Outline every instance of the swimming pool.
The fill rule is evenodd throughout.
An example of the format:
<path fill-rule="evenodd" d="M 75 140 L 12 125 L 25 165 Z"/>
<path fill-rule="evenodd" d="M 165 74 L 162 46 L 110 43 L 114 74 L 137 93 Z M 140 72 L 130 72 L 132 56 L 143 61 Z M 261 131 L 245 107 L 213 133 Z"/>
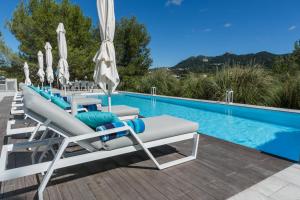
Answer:
<path fill-rule="evenodd" d="M 126 105 L 139 108 L 142 116 L 148 117 L 166 114 L 175 116 L 193 121 L 198 122 L 200 126 L 199 132 L 207 135 L 259 150 L 268 153 L 299 162 L 300 154 L 300 114 L 296 113 L 278 111 L 231 105 L 211 103 L 189 100 L 147 95 L 127 93 L 117 94 L 112 96 L 112 105 Z M 107 105 L 107 98 L 104 96 L 97 96 L 102 99 L 104 105 Z"/>

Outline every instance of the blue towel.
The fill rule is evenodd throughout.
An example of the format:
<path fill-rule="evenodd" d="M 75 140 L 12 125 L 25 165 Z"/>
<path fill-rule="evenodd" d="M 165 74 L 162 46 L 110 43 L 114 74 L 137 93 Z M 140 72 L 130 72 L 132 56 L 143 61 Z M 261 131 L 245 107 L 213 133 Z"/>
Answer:
<path fill-rule="evenodd" d="M 71 97 L 69 96 L 64 96 L 62 97 L 64 101 L 70 103 L 71 105 Z"/>
<path fill-rule="evenodd" d="M 91 111 L 97 111 L 97 105 L 95 104 L 91 104 L 93 105 L 87 105 L 81 106 L 85 108 L 90 112 Z"/>
<path fill-rule="evenodd" d="M 142 133 L 143 133 L 145 129 L 145 125 L 142 119 L 135 119 L 133 120 L 129 120 L 125 122 L 125 123 L 133 129 L 137 134 Z M 129 134 L 128 131 L 119 131 L 121 132 L 113 133 L 108 135 L 100 136 L 100 140 L 103 142 L 107 142 L 107 141 L 126 136 Z M 124 126 L 123 122 L 114 122 L 116 123 L 112 123 L 101 126 L 96 128 L 96 131 L 102 131 L 111 129 L 116 128 L 122 127 Z"/>
<path fill-rule="evenodd" d="M 60 97 L 58 98 L 63 98 L 60 93 L 53 93 L 53 96 Z"/>
<path fill-rule="evenodd" d="M 114 123 L 119 121 L 118 117 L 115 114 L 107 112 L 92 111 L 90 112 L 86 112 L 78 113 L 76 116 L 76 118 L 95 130 L 98 127 L 102 126 L 106 124 Z"/>

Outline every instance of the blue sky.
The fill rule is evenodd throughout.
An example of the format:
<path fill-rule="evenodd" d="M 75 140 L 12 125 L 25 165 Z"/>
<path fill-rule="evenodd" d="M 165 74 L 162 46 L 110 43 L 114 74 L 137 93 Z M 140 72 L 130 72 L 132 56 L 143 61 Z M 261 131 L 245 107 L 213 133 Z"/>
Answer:
<path fill-rule="evenodd" d="M 153 66 L 171 66 L 188 57 L 201 54 L 210 56 L 223 54 L 225 52 L 230 52 L 240 54 L 259 52 L 264 50 L 276 53 L 287 53 L 292 51 L 294 42 L 300 38 L 300 0 L 115 0 L 116 12 L 117 19 L 126 16 L 137 16 L 138 20 L 146 25 L 152 39 L 150 45 L 152 56 L 154 61 Z M 12 35 L 4 28 L 5 20 L 9 19 L 19 0 L 0 0 L 1 9 L 0 16 L 0 29 L 3 34 L 6 42 L 13 50 L 18 51 L 18 43 Z M 90 16 L 96 25 L 98 22 L 95 0 L 73 0 L 71 1 L 81 6 L 86 16 Z"/>

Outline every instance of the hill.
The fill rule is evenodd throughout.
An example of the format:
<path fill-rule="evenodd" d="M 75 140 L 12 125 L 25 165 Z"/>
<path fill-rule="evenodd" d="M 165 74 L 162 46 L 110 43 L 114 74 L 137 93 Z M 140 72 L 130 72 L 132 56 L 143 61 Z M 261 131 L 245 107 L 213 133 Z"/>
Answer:
<path fill-rule="evenodd" d="M 231 65 L 237 63 L 241 65 L 246 65 L 250 63 L 260 64 L 264 67 L 266 68 L 270 68 L 273 66 L 275 58 L 282 56 L 286 56 L 288 54 L 280 55 L 271 53 L 269 52 L 264 51 L 254 54 L 250 54 L 238 55 L 230 53 L 226 53 L 222 55 L 218 56 L 206 56 L 200 55 L 195 57 L 191 57 L 187 59 L 182 61 L 176 65 L 169 69 L 173 70 L 171 71 L 176 71 L 180 72 L 180 71 L 203 72 L 210 72 L 215 71 L 221 68 L 226 64 Z"/>

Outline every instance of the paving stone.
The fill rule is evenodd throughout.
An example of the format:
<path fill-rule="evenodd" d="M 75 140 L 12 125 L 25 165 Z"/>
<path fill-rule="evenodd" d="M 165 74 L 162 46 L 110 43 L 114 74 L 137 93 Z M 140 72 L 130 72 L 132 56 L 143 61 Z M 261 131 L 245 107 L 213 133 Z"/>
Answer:
<path fill-rule="evenodd" d="M 289 184 L 287 181 L 281 179 L 274 176 L 268 178 L 250 188 L 261 193 L 265 195 L 265 196 L 269 196 L 281 189 Z"/>
<path fill-rule="evenodd" d="M 271 200 L 270 198 L 264 195 L 257 191 L 250 189 L 249 189 L 245 190 L 245 191 L 238 194 L 228 199 L 229 200 Z"/>
<path fill-rule="evenodd" d="M 290 184 L 288 185 L 276 192 L 272 195 L 270 197 L 275 200 L 300 200 L 300 187 L 296 185 L 292 184 Z"/>
<path fill-rule="evenodd" d="M 290 167 L 286 168 L 288 169 L 283 170 L 273 176 L 275 176 L 283 180 L 285 180 L 289 182 L 299 186 L 300 188 L 300 169 L 292 166 Z"/>

